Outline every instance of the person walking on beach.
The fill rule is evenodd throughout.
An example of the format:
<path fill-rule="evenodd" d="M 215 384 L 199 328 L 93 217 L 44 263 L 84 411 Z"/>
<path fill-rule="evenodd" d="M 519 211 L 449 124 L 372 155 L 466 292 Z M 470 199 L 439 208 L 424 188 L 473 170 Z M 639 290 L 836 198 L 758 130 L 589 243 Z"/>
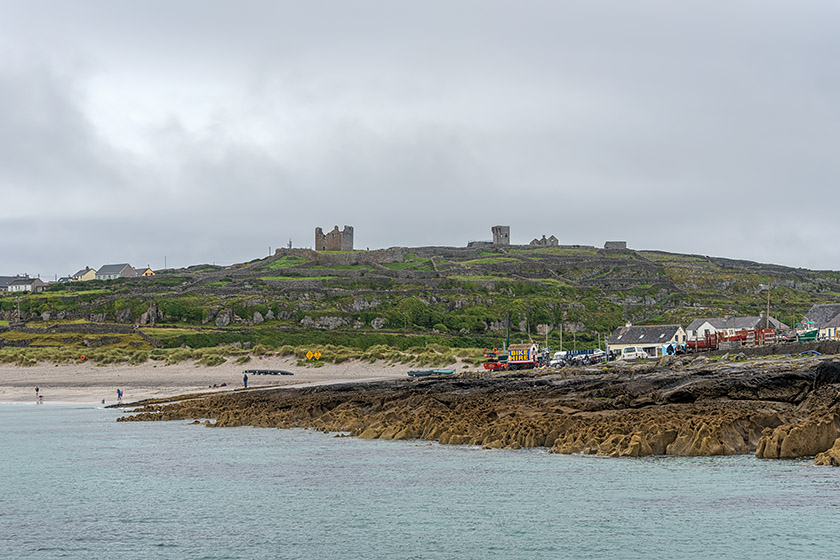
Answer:
<path fill-rule="evenodd" d="M 35 388 L 36 404 L 39 400 L 39 388 L 37 385 Z"/>
<path fill-rule="evenodd" d="M 244 388 L 247 388 L 248 377 L 247 374 L 243 374 L 243 380 Z"/>
<path fill-rule="evenodd" d="M 117 389 L 117 391 L 118 403 L 121 404 L 122 403 L 122 399 L 123 393 L 120 389 Z"/>

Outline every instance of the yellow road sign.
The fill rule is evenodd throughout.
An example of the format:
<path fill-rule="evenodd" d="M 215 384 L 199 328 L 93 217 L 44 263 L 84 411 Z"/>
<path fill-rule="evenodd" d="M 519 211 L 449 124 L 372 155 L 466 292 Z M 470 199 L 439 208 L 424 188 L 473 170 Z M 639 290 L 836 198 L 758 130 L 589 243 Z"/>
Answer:
<path fill-rule="evenodd" d="M 320 359 L 321 355 L 320 351 L 315 350 L 314 357 L 316 360 Z"/>
<path fill-rule="evenodd" d="M 313 355 L 312 351 L 308 351 L 306 355 L 307 359 L 310 359 L 310 361 L 313 357 Z"/>

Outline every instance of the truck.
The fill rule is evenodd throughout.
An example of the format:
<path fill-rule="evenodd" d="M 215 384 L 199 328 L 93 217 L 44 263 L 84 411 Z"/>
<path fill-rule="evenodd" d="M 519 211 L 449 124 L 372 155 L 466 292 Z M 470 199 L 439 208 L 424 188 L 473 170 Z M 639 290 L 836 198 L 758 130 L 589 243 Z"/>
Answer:
<path fill-rule="evenodd" d="M 538 343 L 526 343 L 524 344 L 511 344 L 508 350 L 507 370 L 510 370 L 535 368 L 540 366 L 541 356 Z"/>

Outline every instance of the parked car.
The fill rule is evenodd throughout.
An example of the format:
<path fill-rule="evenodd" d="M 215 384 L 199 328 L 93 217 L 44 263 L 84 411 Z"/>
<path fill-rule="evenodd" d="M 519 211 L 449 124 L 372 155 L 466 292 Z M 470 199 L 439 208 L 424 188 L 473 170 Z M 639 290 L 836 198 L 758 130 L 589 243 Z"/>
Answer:
<path fill-rule="evenodd" d="M 632 347 L 626 347 L 622 349 L 620 359 L 625 360 L 632 360 L 641 358 L 646 359 L 650 356 L 640 347 L 630 346 Z"/>
<path fill-rule="evenodd" d="M 549 366 L 553 368 L 560 367 L 566 364 L 566 351 L 560 351 L 555 353 L 550 361 Z"/>

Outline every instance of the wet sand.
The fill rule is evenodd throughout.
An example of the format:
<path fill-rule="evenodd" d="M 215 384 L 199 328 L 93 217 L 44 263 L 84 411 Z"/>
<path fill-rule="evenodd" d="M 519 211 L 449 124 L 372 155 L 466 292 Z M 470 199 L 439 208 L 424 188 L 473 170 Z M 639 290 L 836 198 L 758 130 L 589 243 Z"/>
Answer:
<path fill-rule="evenodd" d="M 117 400 L 117 389 L 124 391 L 123 402 L 132 402 L 144 399 L 167 397 L 199 392 L 216 393 L 230 392 L 243 389 L 243 371 L 247 369 L 279 369 L 293 372 L 293 376 L 281 375 L 249 375 L 248 388 L 356 382 L 406 377 L 409 367 L 405 365 L 390 365 L 382 363 L 351 362 L 342 364 L 324 364 L 319 367 L 299 367 L 293 358 L 254 358 L 247 364 L 226 363 L 215 367 L 196 366 L 192 361 L 167 366 L 157 362 L 148 362 L 142 365 L 112 365 L 98 366 L 92 363 L 68 365 L 44 363 L 29 367 L 0 366 L 0 402 L 35 402 L 35 386 L 39 387 L 45 402 L 65 402 L 98 403 L 114 404 Z M 226 387 L 212 387 L 223 383 Z"/>

